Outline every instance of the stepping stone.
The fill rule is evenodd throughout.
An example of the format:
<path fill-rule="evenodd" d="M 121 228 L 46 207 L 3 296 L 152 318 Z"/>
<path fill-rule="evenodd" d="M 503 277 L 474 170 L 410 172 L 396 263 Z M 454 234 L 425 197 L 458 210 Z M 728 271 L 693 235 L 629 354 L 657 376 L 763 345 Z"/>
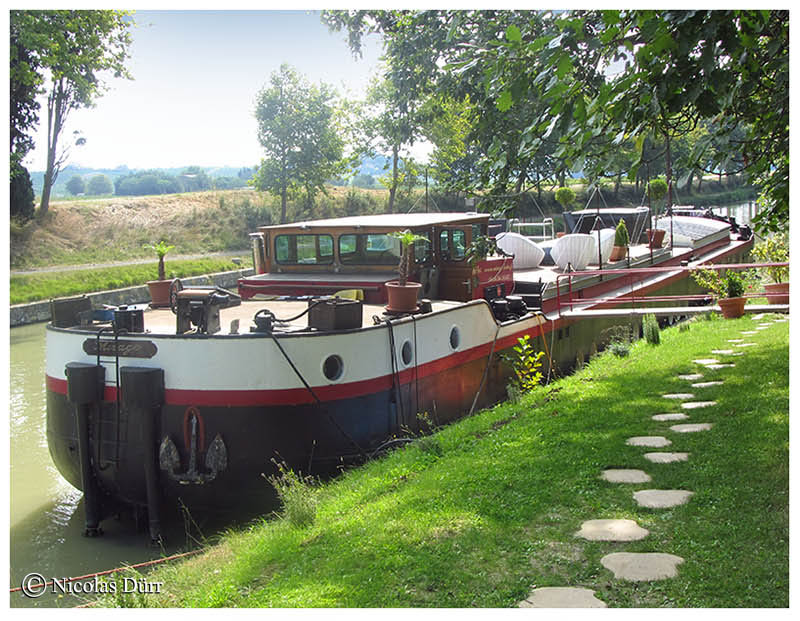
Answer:
<path fill-rule="evenodd" d="M 743 343 L 745 342 L 737 344 L 734 346 L 737 347 L 741 348 L 754 346 L 757 344 L 753 343 Z"/>
<path fill-rule="evenodd" d="M 781 323 L 788 322 L 788 319 L 784 318 L 774 319 L 774 323 Z"/>
<path fill-rule="evenodd" d="M 706 359 L 697 359 L 693 360 L 694 363 L 702 365 L 708 365 L 712 364 L 719 363 L 719 360 L 714 358 L 710 358 Z"/>
<path fill-rule="evenodd" d="M 591 541 L 635 541 L 645 538 L 649 533 L 649 531 L 639 526 L 635 521 L 627 519 L 598 519 L 596 520 L 589 520 L 582 523 L 581 528 L 575 535 Z"/>
<path fill-rule="evenodd" d="M 724 368 L 736 367 L 734 363 L 718 363 L 720 364 L 715 364 L 707 365 L 707 368 L 711 370 L 716 370 Z"/>
<path fill-rule="evenodd" d="M 752 315 L 751 318 L 753 320 L 761 320 L 766 316 L 765 313 L 758 313 L 760 314 Z"/>
<path fill-rule="evenodd" d="M 517 605 L 521 608 L 603 608 L 607 607 L 606 603 L 594 596 L 594 591 L 589 589 L 576 587 L 541 587 L 533 590 L 527 598 Z"/>
<path fill-rule="evenodd" d="M 650 452 L 643 455 L 645 458 L 654 463 L 671 463 L 683 461 L 688 461 L 689 453 L 681 452 Z"/>
<path fill-rule="evenodd" d="M 720 380 L 711 381 L 701 382 L 691 384 L 692 387 L 697 388 L 702 388 L 715 386 L 724 384 L 724 381 Z"/>
<path fill-rule="evenodd" d="M 745 340 L 743 339 L 728 339 L 727 342 L 732 343 L 737 343 L 742 342 Z"/>
<path fill-rule="evenodd" d="M 690 393 L 671 393 L 667 394 L 663 394 L 661 398 L 672 399 L 677 399 L 681 400 L 690 399 L 694 398 L 694 395 Z"/>
<path fill-rule="evenodd" d="M 639 446 L 659 448 L 670 445 L 673 442 L 662 436 L 641 436 L 637 437 L 631 437 L 626 440 L 626 444 L 632 446 Z"/>
<path fill-rule="evenodd" d="M 761 328 L 767 328 L 771 325 L 770 323 L 762 322 L 763 323 L 759 323 L 756 329 Z"/>
<path fill-rule="evenodd" d="M 759 331 L 764 330 L 768 328 L 768 326 L 758 326 L 754 329 L 757 331 Z"/>
<path fill-rule="evenodd" d="M 697 401 L 693 402 L 686 402 L 681 404 L 682 409 L 695 409 L 708 407 L 716 405 L 718 403 L 715 401 Z"/>
<path fill-rule="evenodd" d="M 637 469 L 608 469 L 603 471 L 602 478 L 607 481 L 613 483 L 642 483 L 649 482 L 653 479 L 645 472 Z"/>
<path fill-rule="evenodd" d="M 702 431 L 711 429 L 713 424 L 711 423 L 696 423 L 694 424 L 679 424 L 671 426 L 670 429 L 671 430 L 678 433 L 689 433 Z"/>
<path fill-rule="evenodd" d="M 642 507 L 658 509 L 661 508 L 669 508 L 685 504 L 693 494 L 695 492 L 680 490 L 640 490 L 633 494 L 635 501 Z"/>
<path fill-rule="evenodd" d="M 720 350 L 712 350 L 711 354 L 725 355 L 729 355 L 734 353 L 734 350 L 728 349 L 724 349 Z"/>
<path fill-rule="evenodd" d="M 688 415 L 681 413 L 666 413 L 662 414 L 653 415 L 650 419 L 661 422 L 679 420 L 683 420 L 689 418 Z"/>
<path fill-rule="evenodd" d="M 678 375 L 678 378 L 685 380 L 692 381 L 703 378 L 703 375 L 699 373 L 693 373 L 691 374 L 682 374 Z"/>
<path fill-rule="evenodd" d="M 652 581 L 676 577 L 678 565 L 684 562 L 682 558 L 671 554 L 661 553 L 627 553 L 622 552 L 606 555 L 601 560 L 601 564 L 614 573 L 614 578 L 631 581 Z"/>
<path fill-rule="evenodd" d="M 740 334 L 745 335 L 753 335 L 757 333 L 756 331 L 752 330 L 750 331 L 741 331 Z"/>

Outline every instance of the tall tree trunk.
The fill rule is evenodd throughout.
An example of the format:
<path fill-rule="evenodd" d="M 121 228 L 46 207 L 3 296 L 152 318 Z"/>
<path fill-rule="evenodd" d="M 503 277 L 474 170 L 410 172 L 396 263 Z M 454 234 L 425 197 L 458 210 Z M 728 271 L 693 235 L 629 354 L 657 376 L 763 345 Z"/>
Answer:
<path fill-rule="evenodd" d="M 281 191 L 281 219 L 280 221 L 282 225 L 286 223 L 287 199 L 287 190 L 285 184 Z"/>
<path fill-rule="evenodd" d="M 673 201 L 672 171 L 671 148 L 671 143 L 669 134 L 665 133 L 666 144 L 665 157 L 665 166 L 667 189 L 667 200 L 666 207 L 671 208 L 673 204 L 672 199 Z"/>
<path fill-rule="evenodd" d="M 62 79 L 53 85 L 47 101 L 48 126 L 47 147 L 47 158 L 46 169 L 44 177 L 42 195 L 39 212 L 40 217 L 48 214 L 51 191 L 58 175 L 60 162 L 57 158 L 57 151 L 59 134 L 63 128 L 66 96 Z"/>
<path fill-rule="evenodd" d="M 396 144 L 392 149 L 392 179 L 389 191 L 388 213 L 393 213 L 395 199 L 398 182 L 398 170 L 399 148 Z"/>

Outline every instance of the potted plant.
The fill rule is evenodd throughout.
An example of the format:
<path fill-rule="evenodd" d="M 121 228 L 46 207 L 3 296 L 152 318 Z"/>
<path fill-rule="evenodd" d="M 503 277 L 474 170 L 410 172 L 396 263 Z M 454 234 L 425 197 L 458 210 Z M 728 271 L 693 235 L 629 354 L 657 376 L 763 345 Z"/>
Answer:
<path fill-rule="evenodd" d="M 162 240 L 155 244 L 145 245 L 145 248 L 149 249 L 155 252 L 158 258 L 158 280 L 147 282 L 151 298 L 151 302 L 150 306 L 154 308 L 166 307 L 170 306 L 170 287 L 173 279 L 166 279 L 164 260 L 165 255 L 175 247 Z"/>
<path fill-rule="evenodd" d="M 789 270 L 788 266 L 770 266 L 763 268 L 763 271 L 772 282 L 764 285 L 767 294 L 766 296 L 770 304 L 789 304 Z M 753 248 L 752 255 L 759 261 L 765 263 L 789 262 L 789 250 L 787 236 L 783 231 L 761 242 Z"/>
<path fill-rule="evenodd" d="M 652 179 L 648 184 L 648 193 L 651 201 L 659 201 L 667 195 L 668 187 L 666 181 L 660 178 Z M 657 229 L 647 229 L 647 234 L 650 248 L 656 249 L 662 247 L 664 238 L 667 230 Z"/>
<path fill-rule="evenodd" d="M 614 244 L 609 260 L 612 261 L 618 261 L 625 258 L 627 254 L 629 241 L 629 234 L 624 219 L 620 219 L 616 228 Z"/>
<path fill-rule="evenodd" d="M 420 283 L 408 281 L 414 257 L 413 244 L 418 241 L 426 240 L 426 238 L 408 230 L 390 233 L 390 236 L 398 240 L 401 246 L 401 255 L 398 267 L 398 280 L 385 283 L 388 299 L 387 310 L 394 313 L 413 312 L 417 310 L 417 297 L 422 286 Z"/>
<path fill-rule="evenodd" d="M 716 299 L 724 318 L 737 318 L 743 316 L 746 299 L 744 296 L 745 284 L 744 278 L 738 273 L 731 270 L 726 270 L 723 276 L 718 270 L 703 269 L 692 273 L 693 279 L 702 287 L 708 289 Z"/>

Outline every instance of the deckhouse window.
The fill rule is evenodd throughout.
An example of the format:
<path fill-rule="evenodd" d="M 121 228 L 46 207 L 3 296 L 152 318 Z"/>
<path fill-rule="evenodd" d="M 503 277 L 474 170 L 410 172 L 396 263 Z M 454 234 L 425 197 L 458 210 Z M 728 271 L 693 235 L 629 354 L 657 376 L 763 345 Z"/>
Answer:
<path fill-rule="evenodd" d="M 275 236 L 275 261 L 280 264 L 324 265 L 333 263 L 333 239 L 331 235 L 318 235 L 310 234 L 288 235 L 284 234 Z"/>
<path fill-rule="evenodd" d="M 386 233 L 365 233 L 363 234 L 344 234 L 339 236 L 339 262 L 344 265 L 384 265 L 395 266 L 399 263 L 401 248 L 399 240 Z M 430 243 L 427 239 L 415 242 L 414 247 L 414 254 L 416 262 L 422 262 L 430 253 Z"/>
<path fill-rule="evenodd" d="M 442 230 L 440 234 L 439 245 L 443 259 L 447 261 L 459 261 L 464 259 L 467 245 L 466 240 L 466 231 L 459 229 L 450 229 L 446 230 Z"/>

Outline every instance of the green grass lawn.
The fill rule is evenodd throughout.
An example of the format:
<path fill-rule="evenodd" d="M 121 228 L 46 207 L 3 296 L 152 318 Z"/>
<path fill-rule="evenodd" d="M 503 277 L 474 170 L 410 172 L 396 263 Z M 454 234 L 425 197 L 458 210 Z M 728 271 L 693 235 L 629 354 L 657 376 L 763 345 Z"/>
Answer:
<path fill-rule="evenodd" d="M 726 341 L 758 323 L 748 317 L 737 320 L 694 321 L 688 331 L 664 330 L 659 347 L 637 341 L 626 359 L 603 353 L 574 375 L 526 395 L 518 404 L 505 403 L 452 425 L 310 491 L 317 503 L 313 523 L 298 528 L 285 518 L 263 520 L 242 531 L 227 534 L 205 554 L 178 565 L 162 567 L 147 578 L 164 582 L 161 595 L 101 602 L 110 605 L 292 607 L 514 607 L 536 586 L 578 586 L 590 588 L 611 607 L 787 607 L 789 590 L 788 503 L 788 323 L 775 324 L 746 340 L 758 345 L 739 349 L 745 355 L 731 358 L 737 366 L 713 371 L 698 367 L 691 359 L 711 357 L 711 349 L 738 349 Z M 671 553 L 685 558 L 675 579 L 640 584 L 619 581 L 599 563 L 604 555 L 617 551 Z M 629 518 L 651 532 L 644 540 L 627 543 L 590 542 L 574 537 L 584 519 Z M 690 412 L 689 422 L 713 422 L 712 431 L 678 435 L 650 416 L 680 410 L 676 402 L 659 397 L 667 392 L 693 392 L 699 400 L 714 399 L 718 405 Z M 674 442 L 667 450 L 690 452 L 688 463 L 652 464 L 641 455 L 654 449 L 626 446 L 626 438 L 636 435 L 665 435 Z M 689 504 L 664 511 L 638 507 L 631 492 L 648 488 L 694 490 Z M 611 484 L 600 479 L 603 468 L 642 468 L 654 481 L 640 485 Z M 691 389 L 677 374 L 698 371 L 709 379 L 724 379 L 724 386 Z"/>
<path fill-rule="evenodd" d="M 79 269 L 71 271 L 47 272 L 24 275 L 14 275 L 10 277 L 10 304 L 17 304 L 68 296 L 140 285 L 158 278 L 157 261 L 153 263 L 91 269 Z M 229 258 L 212 258 L 170 261 L 168 268 L 169 276 L 179 278 L 232 270 L 237 268 Z"/>

